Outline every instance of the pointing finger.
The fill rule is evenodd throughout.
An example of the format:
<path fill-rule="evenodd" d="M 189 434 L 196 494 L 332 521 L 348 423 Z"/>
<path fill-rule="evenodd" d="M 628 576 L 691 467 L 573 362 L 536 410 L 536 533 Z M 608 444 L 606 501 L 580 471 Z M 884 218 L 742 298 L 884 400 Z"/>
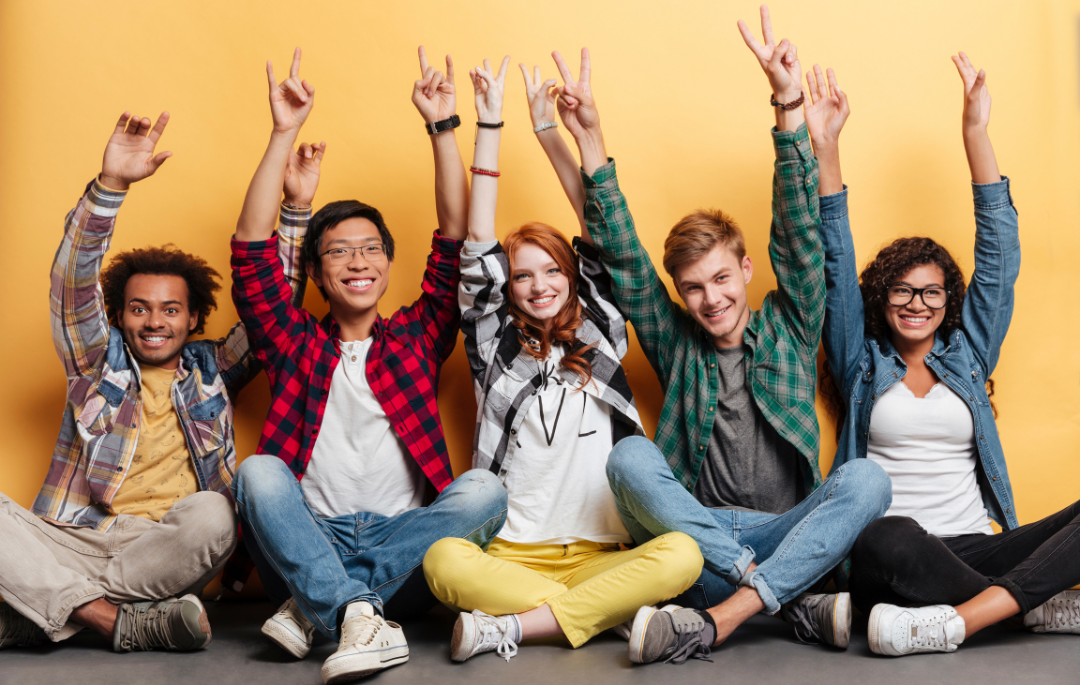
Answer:
<path fill-rule="evenodd" d="M 455 77 L 452 57 L 448 53 L 446 56 L 446 74 L 445 81 L 449 83 L 452 86 L 454 83 Z"/>
<path fill-rule="evenodd" d="M 557 51 L 553 51 L 552 56 L 562 77 L 565 84 L 570 85 L 575 83 L 574 79 L 568 67 L 560 53 Z"/>
<path fill-rule="evenodd" d="M 292 63 L 290 69 L 290 77 L 296 77 L 299 73 L 301 57 L 301 48 L 297 47 L 294 52 Z"/>
<path fill-rule="evenodd" d="M 419 61 L 422 74 L 426 74 L 428 68 L 428 64 L 426 56 L 425 48 L 421 45 L 418 49 Z"/>
<path fill-rule="evenodd" d="M 496 78 L 500 84 L 504 83 L 511 57 L 507 54 L 503 59 L 498 73 Z"/>
<path fill-rule="evenodd" d="M 581 51 L 581 64 L 579 76 L 580 81 L 587 84 L 590 82 L 591 72 L 591 63 L 589 50 L 587 47 L 583 47 Z"/>
<path fill-rule="evenodd" d="M 769 10 L 767 5 L 761 5 L 760 10 L 761 20 L 764 40 L 766 45 L 774 45 L 774 41 Z"/>

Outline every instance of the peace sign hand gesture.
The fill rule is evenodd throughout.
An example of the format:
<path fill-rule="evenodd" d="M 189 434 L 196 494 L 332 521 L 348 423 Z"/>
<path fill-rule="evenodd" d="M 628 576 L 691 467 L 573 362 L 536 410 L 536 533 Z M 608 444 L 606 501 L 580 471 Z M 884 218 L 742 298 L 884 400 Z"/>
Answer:
<path fill-rule="evenodd" d="M 767 5 L 762 5 L 760 10 L 764 44 L 759 43 L 743 20 L 738 20 L 738 27 L 747 46 L 753 51 L 769 80 L 775 99 L 784 105 L 798 98 L 801 93 L 801 66 L 798 60 L 796 47 L 785 38 L 777 45 L 774 41 L 769 11 Z"/>
<path fill-rule="evenodd" d="M 847 95 L 840 90 L 833 68 L 827 70 L 828 83 L 819 65 L 814 65 L 813 71 L 807 73 L 808 92 L 809 98 L 804 108 L 807 127 L 815 149 L 825 146 L 835 147 L 838 143 L 838 137 L 850 113 Z"/>
<path fill-rule="evenodd" d="M 956 66 L 964 84 L 965 97 L 963 115 L 963 127 L 970 130 L 987 129 L 989 122 L 991 103 L 991 98 L 986 83 L 986 75 L 985 70 L 976 71 L 967 55 L 962 51 L 956 56 L 952 56 L 952 60 Z"/>
<path fill-rule="evenodd" d="M 326 147 L 325 141 L 317 145 L 304 143 L 296 151 L 289 154 L 283 185 L 284 197 L 287 204 L 299 207 L 311 207 L 319 181 L 321 163 Z"/>
<path fill-rule="evenodd" d="M 560 117 L 568 130 L 578 139 L 584 135 L 599 132 L 599 116 L 591 89 L 591 62 L 588 48 L 582 48 L 579 77 L 576 81 L 560 53 L 556 50 L 552 54 L 565 84 L 557 89 L 558 95 L 557 105 Z"/>
<path fill-rule="evenodd" d="M 534 128 L 542 124 L 554 122 L 555 103 L 558 92 L 555 87 L 557 83 L 557 79 L 549 79 L 541 82 L 540 66 L 534 66 L 534 74 L 531 78 L 529 72 L 524 64 L 519 64 L 524 78 L 531 120 Z"/>
<path fill-rule="evenodd" d="M 424 119 L 429 124 L 447 119 L 456 113 L 456 95 L 453 63 L 450 54 L 446 55 L 446 75 L 428 64 L 424 47 L 420 46 L 418 51 L 422 78 L 414 83 L 412 101 Z"/>
<path fill-rule="evenodd" d="M 124 112 L 120 117 L 109 140 L 104 153 L 100 182 L 108 188 L 119 191 L 127 191 L 131 184 L 153 175 L 165 160 L 172 156 L 171 152 L 154 153 L 156 146 L 169 120 L 170 116 L 168 112 L 162 112 L 152 129 L 150 119 L 133 116 L 128 112 Z"/>
<path fill-rule="evenodd" d="M 496 124 L 502 121 L 501 115 L 502 111 L 505 79 L 510 58 L 508 54 L 503 60 L 498 73 L 494 75 L 489 59 L 484 59 L 484 68 L 476 67 L 469 72 L 474 89 L 476 108 L 479 122 Z"/>
<path fill-rule="evenodd" d="M 289 77 L 279 84 L 276 80 L 271 62 L 267 62 L 266 68 L 269 85 L 269 97 L 275 133 L 298 133 L 310 112 L 314 101 L 314 87 L 299 77 L 301 50 L 298 46 L 294 52 Z"/>

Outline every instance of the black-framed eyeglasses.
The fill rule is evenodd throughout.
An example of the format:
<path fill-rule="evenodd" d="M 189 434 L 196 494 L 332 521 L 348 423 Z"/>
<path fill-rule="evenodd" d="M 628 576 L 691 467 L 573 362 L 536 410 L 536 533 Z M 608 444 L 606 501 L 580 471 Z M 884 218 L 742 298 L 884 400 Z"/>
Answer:
<path fill-rule="evenodd" d="M 895 306 L 905 306 L 912 302 L 916 295 L 920 296 L 925 306 L 931 309 L 940 309 L 946 306 L 948 298 L 948 291 L 938 285 L 924 288 L 916 288 L 903 284 L 896 283 L 889 286 L 888 293 L 888 302 Z"/>
<path fill-rule="evenodd" d="M 345 246 L 332 248 L 320 254 L 320 257 L 329 257 L 330 263 L 344 263 L 352 261 L 356 251 L 360 251 L 364 257 L 370 261 L 374 261 L 384 258 L 386 254 L 384 243 L 373 243 L 360 246 Z"/>

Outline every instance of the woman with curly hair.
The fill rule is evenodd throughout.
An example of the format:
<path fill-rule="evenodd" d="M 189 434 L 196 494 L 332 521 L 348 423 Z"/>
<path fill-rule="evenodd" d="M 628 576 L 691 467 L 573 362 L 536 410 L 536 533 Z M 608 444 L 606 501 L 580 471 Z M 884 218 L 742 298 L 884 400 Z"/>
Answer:
<path fill-rule="evenodd" d="M 1020 260 L 1017 217 L 1006 178 L 1000 176 L 988 132 L 990 101 L 983 70 L 977 72 L 963 52 L 953 58 L 964 83 L 963 137 L 972 178 L 976 221 L 975 269 L 968 287 L 950 252 L 930 238 L 901 238 L 880 251 L 857 279 L 845 192 L 821 198 L 821 234 L 826 257 L 827 302 L 824 341 L 830 377 L 838 421 L 839 443 L 833 469 L 863 456 L 880 464 L 891 475 L 894 499 L 886 516 L 869 524 L 852 549 L 851 597 L 857 607 L 869 616 L 869 645 L 875 653 L 892 656 L 923 652 L 950 652 L 978 630 L 1013 616 L 1034 632 L 1080 633 L 1080 592 L 1065 591 L 1080 582 L 1080 502 L 1036 523 L 1020 526 L 987 388 L 1011 319 Z M 999 523 L 1004 532 L 994 535 L 989 518 Z"/>
<path fill-rule="evenodd" d="M 628 345 L 625 319 L 613 302 L 610 285 L 584 227 L 573 248 L 557 230 L 541 223 L 527 223 L 498 243 L 495 222 L 502 99 L 508 56 L 496 76 L 488 63 L 471 71 L 479 120 L 474 160 L 468 237 L 461 255 L 460 303 L 465 341 L 479 407 L 472 467 L 494 471 L 506 486 L 509 501 L 505 525 L 486 551 L 466 540 L 447 537 L 431 546 L 423 565 L 431 591 L 445 604 L 460 611 L 451 642 L 451 659 L 461 662 L 478 653 L 494 651 L 509 660 L 523 639 L 564 635 L 575 649 L 603 630 L 630 620 L 642 604 L 654 604 L 681 594 L 700 576 L 703 560 L 695 542 L 683 533 L 669 533 L 628 551 L 619 546 L 634 542 L 620 519 L 606 476 L 607 455 L 619 438 L 644 432 L 621 361 Z M 579 217 L 583 217 L 584 189 L 571 153 L 561 138 L 537 132 Z M 529 84 L 530 105 L 543 111 L 554 106 L 551 84 Z"/>

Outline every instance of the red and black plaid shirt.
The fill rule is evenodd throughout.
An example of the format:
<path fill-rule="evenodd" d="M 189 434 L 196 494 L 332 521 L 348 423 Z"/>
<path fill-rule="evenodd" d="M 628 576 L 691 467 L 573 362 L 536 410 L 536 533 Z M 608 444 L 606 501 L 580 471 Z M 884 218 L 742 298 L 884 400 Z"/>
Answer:
<path fill-rule="evenodd" d="M 340 359 L 339 326 L 328 314 L 321 322 L 305 310 L 295 308 L 290 301 L 292 292 L 284 276 L 275 236 L 267 241 L 249 242 L 232 241 L 233 300 L 258 357 L 267 372 L 273 397 L 258 447 L 258 453 L 278 455 L 298 478 L 302 477 L 311 458 L 325 410 L 334 371 Z M 373 329 L 373 340 L 365 367 L 370 387 L 405 446 L 439 493 L 452 482 L 453 477 L 437 403 L 437 386 L 440 369 L 456 343 L 459 320 L 458 295 L 460 242 L 434 234 L 422 286 L 423 293 L 413 305 L 404 307 L 387 319 L 378 316 Z M 306 213 L 286 218 L 283 211 L 283 220 L 307 221 Z"/>

